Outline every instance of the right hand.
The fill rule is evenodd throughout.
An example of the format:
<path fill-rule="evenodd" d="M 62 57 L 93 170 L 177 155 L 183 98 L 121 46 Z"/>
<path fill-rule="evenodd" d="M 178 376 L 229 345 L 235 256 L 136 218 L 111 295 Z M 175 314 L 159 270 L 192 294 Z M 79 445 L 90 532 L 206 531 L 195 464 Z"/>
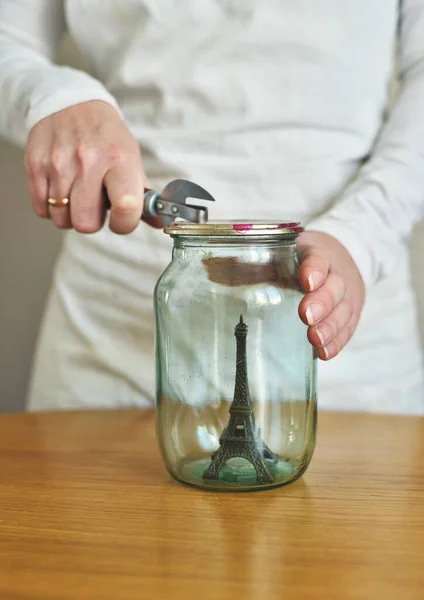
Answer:
<path fill-rule="evenodd" d="M 35 212 L 41 217 L 52 219 L 59 229 L 73 228 L 82 233 L 94 233 L 102 228 L 106 214 L 104 203 L 103 185 L 107 191 L 111 205 L 110 229 L 116 233 L 123 234 L 132 232 L 139 223 L 143 207 L 144 189 L 151 187 L 144 172 L 139 145 L 113 107 L 102 101 L 90 101 L 70 107 L 45 118 L 35 125 L 30 132 L 25 153 L 25 165 L 30 195 Z M 58 199 L 69 198 L 68 206 L 54 207 L 48 205 L 48 197 Z M 161 227 L 161 218 L 147 220 L 153 227 Z"/>

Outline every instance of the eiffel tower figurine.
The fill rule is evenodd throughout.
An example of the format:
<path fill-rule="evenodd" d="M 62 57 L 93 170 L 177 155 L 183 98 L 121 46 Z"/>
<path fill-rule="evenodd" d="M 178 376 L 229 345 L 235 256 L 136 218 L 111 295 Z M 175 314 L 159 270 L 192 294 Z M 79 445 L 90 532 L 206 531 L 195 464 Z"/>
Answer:
<path fill-rule="evenodd" d="M 261 438 L 260 430 L 256 427 L 252 401 L 250 397 L 247 371 L 246 348 L 246 340 L 248 329 L 247 325 L 242 321 L 244 316 L 240 315 L 240 320 L 235 329 L 235 334 L 237 342 L 235 387 L 233 400 L 229 409 L 230 417 L 228 424 L 224 429 L 219 440 L 220 446 L 212 456 L 211 465 L 203 472 L 203 480 L 217 480 L 221 469 L 230 458 L 242 458 L 250 462 L 256 470 L 257 483 L 263 484 L 274 482 L 274 477 L 264 459 L 269 459 L 276 463 L 279 457 L 271 451 Z"/>

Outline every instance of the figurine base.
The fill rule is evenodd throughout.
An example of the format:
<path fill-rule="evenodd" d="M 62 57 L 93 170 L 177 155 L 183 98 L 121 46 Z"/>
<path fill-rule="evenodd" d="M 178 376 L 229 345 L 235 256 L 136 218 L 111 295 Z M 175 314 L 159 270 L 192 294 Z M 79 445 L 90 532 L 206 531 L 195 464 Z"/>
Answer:
<path fill-rule="evenodd" d="M 266 461 L 267 467 L 272 474 L 273 482 L 262 483 L 258 483 L 256 470 L 250 463 L 241 458 L 234 458 L 230 460 L 221 468 L 217 479 L 204 479 L 204 473 L 210 464 L 210 458 L 207 457 L 195 460 L 188 460 L 181 463 L 178 472 L 178 479 L 182 481 L 201 488 L 214 490 L 241 491 L 250 491 L 270 488 L 286 484 L 296 479 L 304 471 L 288 460 L 279 460 L 276 462 Z"/>

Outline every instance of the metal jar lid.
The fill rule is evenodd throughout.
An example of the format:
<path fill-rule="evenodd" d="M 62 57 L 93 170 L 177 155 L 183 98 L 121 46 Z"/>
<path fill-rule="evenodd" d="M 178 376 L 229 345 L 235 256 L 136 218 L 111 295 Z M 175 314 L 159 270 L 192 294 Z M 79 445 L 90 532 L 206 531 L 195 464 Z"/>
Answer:
<path fill-rule="evenodd" d="M 275 236 L 291 238 L 296 236 L 303 232 L 303 228 L 299 222 L 288 221 L 284 222 L 258 221 L 212 221 L 202 224 L 180 220 L 171 223 L 164 229 L 165 233 L 173 236 L 175 235 L 199 237 L 208 236 L 226 237 L 261 236 Z"/>

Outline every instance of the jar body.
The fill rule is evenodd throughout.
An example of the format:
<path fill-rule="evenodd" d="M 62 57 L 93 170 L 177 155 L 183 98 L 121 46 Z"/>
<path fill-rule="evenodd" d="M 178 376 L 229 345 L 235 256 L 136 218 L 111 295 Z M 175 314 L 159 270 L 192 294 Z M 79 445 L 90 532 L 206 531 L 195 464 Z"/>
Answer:
<path fill-rule="evenodd" d="M 170 474 L 177 480 L 203 488 L 219 490 L 238 490 L 263 489 L 287 483 L 299 477 L 309 464 L 315 445 L 316 421 L 316 389 L 315 356 L 306 336 L 306 329 L 298 317 L 298 306 L 303 294 L 298 282 L 295 242 L 268 239 L 192 238 L 177 236 L 174 240 L 173 260 L 158 281 L 155 292 L 155 331 L 157 379 L 157 432 L 163 458 Z"/>

